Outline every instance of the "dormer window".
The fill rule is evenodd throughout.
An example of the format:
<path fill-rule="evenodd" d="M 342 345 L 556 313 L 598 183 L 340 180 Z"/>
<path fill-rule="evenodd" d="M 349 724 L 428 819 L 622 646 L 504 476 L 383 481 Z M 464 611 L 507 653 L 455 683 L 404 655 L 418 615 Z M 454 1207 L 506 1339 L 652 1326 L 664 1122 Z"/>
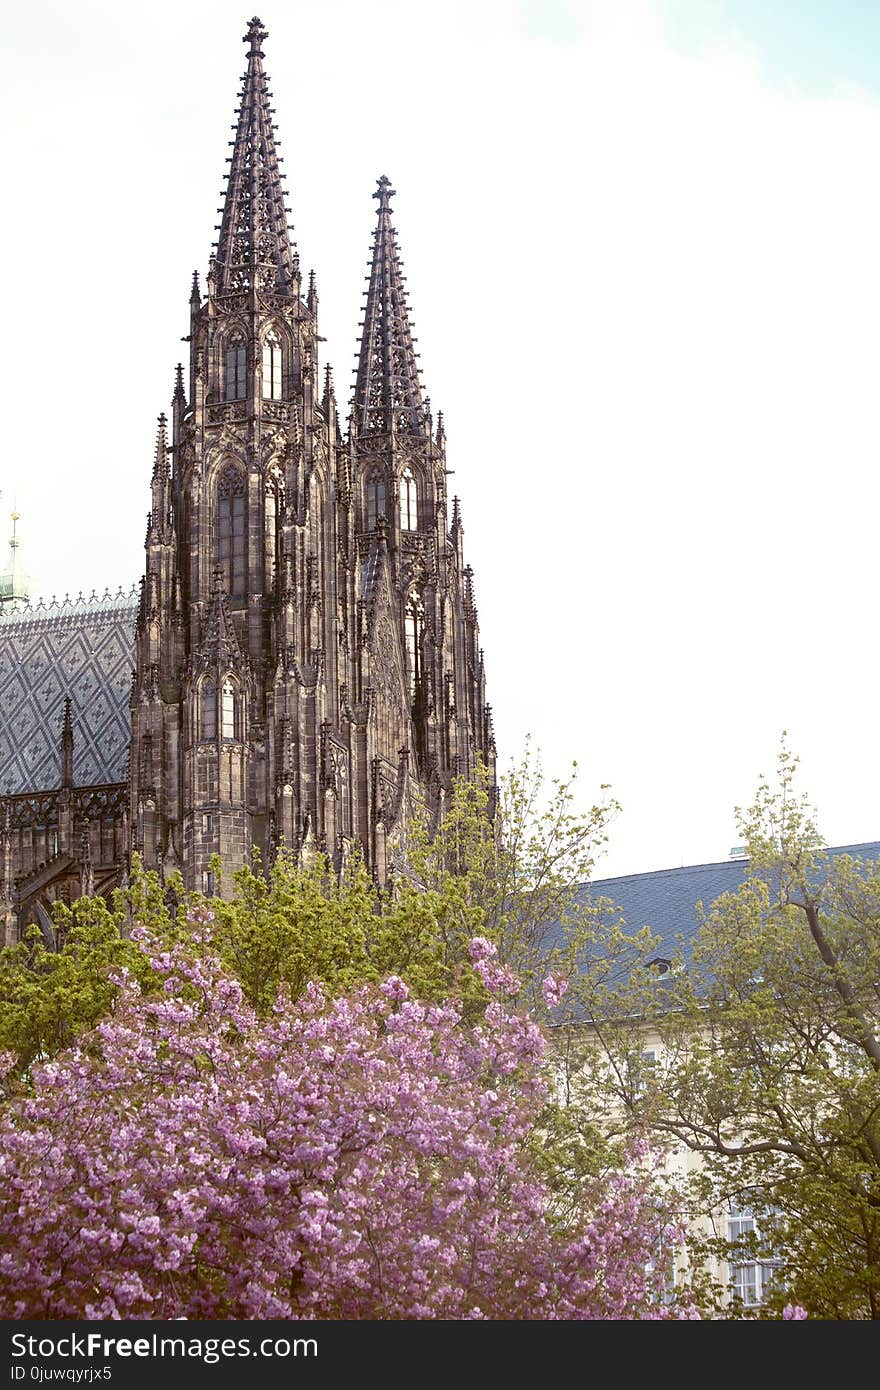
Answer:
<path fill-rule="evenodd" d="M 274 331 L 270 331 L 264 340 L 262 355 L 262 394 L 264 400 L 279 400 L 282 396 L 282 353 L 280 340 Z"/>
<path fill-rule="evenodd" d="M 243 339 L 236 337 L 230 343 L 226 350 L 225 359 L 225 389 L 224 396 L 226 400 L 244 399 L 246 392 L 246 349 Z"/>
<path fill-rule="evenodd" d="M 400 522 L 402 530 L 416 530 L 418 526 L 418 508 L 416 482 L 411 470 L 407 467 L 402 474 L 400 482 Z"/>

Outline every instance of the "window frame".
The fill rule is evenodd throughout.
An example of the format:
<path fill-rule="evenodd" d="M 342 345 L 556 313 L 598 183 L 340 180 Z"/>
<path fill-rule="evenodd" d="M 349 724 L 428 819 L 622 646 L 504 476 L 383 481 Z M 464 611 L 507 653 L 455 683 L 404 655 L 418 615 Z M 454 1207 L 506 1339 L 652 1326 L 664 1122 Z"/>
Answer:
<path fill-rule="evenodd" d="M 241 598 L 247 593 L 247 482 L 239 468 L 230 462 L 222 470 L 218 479 L 216 493 L 217 523 L 217 566 L 222 570 L 225 590 L 230 597 Z"/>
<path fill-rule="evenodd" d="M 199 727 L 199 742 L 206 742 L 216 740 L 217 728 L 217 695 L 216 684 L 212 676 L 207 676 L 201 682 L 199 692 L 199 707 L 198 711 Z"/>
<path fill-rule="evenodd" d="M 247 346 L 242 336 L 237 335 L 227 342 L 224 353 L 224 388 L 223 399 L 227 402 L 246 399 L 247 381 Z"/>
<path fill-rule="evenodd" d="M 262 343 L 262 377 L 261 392 L 263 400 L 277 401 L 283 398 L 283 351 L 280 337 L 276 330 L 270 329 L 266 334 Z"/>
<path fill-rule="evenodd" d="M 408 464 L 401 473 L 399 487 L 400 522 L 401 530 L 413 532 L 418 530 L 419 512 L 418 486 L 416 478 Z"/>
<path fill-rule="evenodd" d="M 365 486 L 365 514 L 367 529 L 372 531 L 377 528 L 379 516 L 387 517 L 387 491 L 385 475 L 378 470 L 374 470 L 367 478 Z"/>
<path fill-rule="evenodd" d="M 221 686 L 219 733 L 222 743 L 239 742 L 239 734 L 238 686 L 231 676 L 226 675 L 223 680 Z"/>

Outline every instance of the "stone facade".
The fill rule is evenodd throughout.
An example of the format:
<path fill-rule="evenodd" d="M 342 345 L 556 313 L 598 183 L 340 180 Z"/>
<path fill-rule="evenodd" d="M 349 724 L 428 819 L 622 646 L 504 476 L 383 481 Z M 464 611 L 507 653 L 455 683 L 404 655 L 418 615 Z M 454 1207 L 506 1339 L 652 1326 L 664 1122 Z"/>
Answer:
<path fill-rule="evenodd" d="M 337 868 L 358 844 L 379 883 L 405 858 L 405 825 L 415 812 L 435 823 L 454 775 L 471 773 L 481 758 L 494 778 L 494 747 L 470 568 L 464 565 L 459 501 L 448 498 L 443 416 L 434 422 L 419 378 L 387 178 L 377 181 L 377 211 L 355 392 L 344 430 L 329 369 L 319 372 L 318 298 L 313 274 L 305 286 L 289 232 L 262 49 L 266 34 L 256 18 L 245 36 L 248 54 L 219 234 L 204 287 L 193 277 L 188 373 L 179 366 L 169 421 L 161 415 L 156 444 L 144 575 L 135 626 L 128 782 L 119 810 L 117 879 L 136 850 L 149 868 L 180 868 L 189 887 L 213 890 L 210 861 L 219 852 L 226 878 L 257 849 L 266 864 L 282 843 L 301 855 L 324 852 Z M 1 888 L 8 920 L 22 912 L 20 855 L 10 837 L 8 800 L 2 849 L 9 864 Z M 57 860 L 50 834 L 42 874 Z M 10 627 L 0 619 L 0 647 Z"/>

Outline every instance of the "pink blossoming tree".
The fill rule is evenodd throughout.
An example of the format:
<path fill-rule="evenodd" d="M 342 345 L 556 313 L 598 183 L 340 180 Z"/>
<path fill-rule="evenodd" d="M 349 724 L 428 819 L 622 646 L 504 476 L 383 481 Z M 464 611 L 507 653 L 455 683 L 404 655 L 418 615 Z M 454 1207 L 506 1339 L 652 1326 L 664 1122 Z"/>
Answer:
<path fill-rule="evenodd" d="M 165 983 L 162 995 L 143 996 L 133 975 L 122 972 L 114 1015 L 60 1057 L 34 1068 L 31 1094 L 9 1102 L 0 1116 L 0 1316 L 8 1318 L 626 1318 L 666 1316 L 658 1291 L 664 1275 L 651 1258 L 672 1233 L 659 1214 L 648 1179 L 637 1166 L 585 1188 L 576 1223 L 558 1227 L 526 1142 L 543 1107 L 542 1034 L 531 1017 L 513 1011 L 508 996 L 517 986 L 486 940 L 473 943 L 472 959 L 493 999 L 476 1027 L 465 1027 L 454 1003 L 419 1005 L 397 977 L 330 999 L 314 984 L 297 1001 L 281 995 L 269 1020 L 258 1018 L 210 950 L 207 913 L 191 926 L 203 949 L 196 958 L 184 946 L 166 950 L 143 928 L 136 929 L 141 948 Z"/>

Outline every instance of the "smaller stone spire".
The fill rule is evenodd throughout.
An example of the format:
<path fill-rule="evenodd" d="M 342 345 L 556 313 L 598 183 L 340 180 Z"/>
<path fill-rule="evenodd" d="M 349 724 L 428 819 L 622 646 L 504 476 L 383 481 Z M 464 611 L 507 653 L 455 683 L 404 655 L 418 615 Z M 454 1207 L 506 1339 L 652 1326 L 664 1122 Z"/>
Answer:
<path fill-rule="evenodd" d="M 378 200 L 378 214 L 364 315 L 352 414 L 352 432 L 356 437 L 377 432 L 424 436 L 426 414 L 421 389 L 414 338 L 411 331 L 401 258 L 391 217 L 390 201 L 395 192 L 388 178 L 382 175 L 373 196 Z"/>
<path fill-rule="evenodd" d="M 218 567 L 212 573 L 212 592 L 207 614 L 204 643 L 201 651 L 211 664 L 224 668 L 241 668 L 245 663 L 227 607 L 223 570 Z"/>
<path fill-rule="evenodd" d="M 155 482 L 166 477 L 171 469 L 168 460 L 167 418 L 163 411 L 158 417 L 158 424 L 152 480 Z"/>
<path fill-rule="evenodd" d="M 169 532 L 173 524 L 173 516 L 171 494 L 171 468 L 167 429 L 167 418 L 163 412 L 159 415 L 153 469 L 151 481 L 151 509 L 148 519 L 146 543 L 149 547 L 150 541 L 163 542 L 169 538 Z"/>
<path fill-rule="evenodd" d="M 68 788 L 73 786 L 73 759 L 74 741 L 72 719 L 72 699 L 66 695 L 64 702 L 63 724 L 60 745 L 61 777 L 61 788 Z"/>
<path fill-rule="evenodd" d="M 6 569 L 0 573 L 0 606 L 18 600 L 26 602 L 30 595 L 30 580 L 22 568 L 19 556 L 20 543 L 17 536 L 17 525 L 20 515 L 16 509 L 9 514 L 12 521 L 12 534 L 9 541 L 9 553 Z"/>
<path fill-rule="evenodd" d="M 337 409 L 332 370 L 332 366 L 328 363 L 325 367 L 322 406 L 326 420 L 330 420 L 331 416 L 335 417 Z"/>

